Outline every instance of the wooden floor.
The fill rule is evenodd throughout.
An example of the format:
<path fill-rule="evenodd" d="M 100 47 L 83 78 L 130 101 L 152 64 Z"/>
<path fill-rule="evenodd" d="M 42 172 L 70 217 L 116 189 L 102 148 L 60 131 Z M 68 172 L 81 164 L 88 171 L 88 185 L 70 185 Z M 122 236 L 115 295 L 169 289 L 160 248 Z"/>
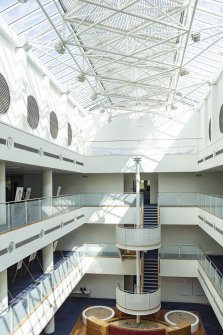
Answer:
<path fill-rule="evenodd" d="M 82 316 L 81 314 L 69 335 L 86 335 L 86 328 L 82 320 Z M 162 309 L 156 313 L 147 317 L 150 319 L 152 319 L 156 321 L 164 321 L 164 315 L 169 311 L 167 310 Z M 201 320 L 199 316 L 199 313 L 195 312 L 192 313 L 194 313 L 199 317 L 200 321 L 200 323 L 199 330 L 195 333 L 192 335 L 206 335 L 206 333 Z M 114 309 L 116 313 L 115 317 L 121 317 L 125 315 L 125 314 L 117 310 L 117 308 L 112 308 Z"/>

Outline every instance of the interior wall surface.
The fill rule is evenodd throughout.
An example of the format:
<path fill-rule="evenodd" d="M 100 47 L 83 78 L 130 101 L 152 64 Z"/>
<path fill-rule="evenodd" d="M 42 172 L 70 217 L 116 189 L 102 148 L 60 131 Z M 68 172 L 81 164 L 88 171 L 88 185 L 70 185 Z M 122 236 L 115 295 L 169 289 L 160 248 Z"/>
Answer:
<path fill-rule="evenodd" d="M 10 105 L 8 111 L 0 116 L 0 122 L 6 123 L 22 130 L 36 136 L 74 151 L 78 152 L 80 141 L 80 134 L 79 123 L 82 112 L 77 101 L 66 94 L 66 90 L 56 82 L 56 80 L 49 74 L 47 70 L 32 53 L 32 50 L 28 54 L 21 46 L 22 43 L 16 35 L 10 30 L 6 24 L 1 19 L 1 25 L 4 32 L 0 37 L 0 52 L 1 56 L 0 63 L 0 73 L 4 76 L 9 88 L 10 96 Z M 27 98 L 31 95 L 36 100 L 38 108 L 38 117 L 30 115 L 30 120 L 37 120 L 39 117 L 39 122 L 32 127 L 28 121 Z M 57 120 L 57 125 L 53 122 L 50 130 L 50 117 L 51 112 L 55 113 Z M 72 141 L 68 144 L 68 123 L 70 124 L 72 132 Z M 50 132 L 54 127 L 55 135 Z"/>
<path fill-rule="evenodd" d="M 197 278 L 183 278 L 175 277 L 177 278 L 167 277 L 161 277 L 161 301 L 179 302 L 198 303 L 203 303 L 207 305 L 208 301 L 204 292 Z"/>
<path fill-rule="evenodd" d="M 90 193 L 124 193 L 124 183 L 122 174 L 54 174 L 54 194 L 59 186 L 61 186 L 61 194 L 67 194 Z"/>
<path fill-rule="evenodd" d="M 198 226 L 179 226 L 163 225 L 161 228 L 161 239 L 163 248 L 168 245 L 175 245 L 179 246 L 188 245 L 199 245 L 203 249 L 205 253 L 215 255 L 223 255 L 223 250 L 221 246 L 216 242 Z"/>
<path fill-rule="evenodd" d="M 200 173 L 162 173 L 158 174 L 158 192 L 177 192 L 181 193 L 188 192 L 195 192 L 202 193 L 219 195 L 223 195 L 223 189 L 222 185 L 223 177 L 223 172 L 202 172 Z"/>
<path fill-rule="evenodd" d="M 172 144 L 174 140 L 189 138 L 198 138 L 199 116 L 199 112 L 187 108 L 187 109 L 174 112 L 172 110 L 172 117 L 165 116 L 157 114 L 143 114 L 137 119 L 131 114 L 122 115 L 118 117 L 114 117 L 110 123 L 107 122 L 107 114 L 91 115 L 87 116 L 83 132 L 83 136 L 86 141 L 107 141 L 118 140 L 123 141 L 128 140 L 132 140 L 131 134 L 134 134 L 134 140 L 153 140 L 157 139 L 169 141 Z"/>
<path fill-rule="evenodd" d="M 85 243 L 97 243 L 95 244 L 106 243 L 104 244 L 110 243 L 115 244 L 116 242 L 116 225 L 108 224 L 110 225 L 104 225 L 96 224 L 92 225 L 88 224 L 84 224 L 84 225 L 75 230 L 61 238 L 58 242 L 58 249 L 61 250 L 72 250 L 74 246 L 79 246 L 84 244 Z"/>
<path fill-rule="evenodd" d="M 93 274 L 95 275 L 87 274 L 86 274 L 78 284 L 76 288 L 74 289 L 79 289 L 80 287 L 84 287 L 91 292 L 90 294 L 90 298 L 106 298 L 115 299 L 116 297 L 116 287 L 117 287 L 119 283 L 121 287 L 124 287 L 124 276 L 122 275 L 101 275 Z"/>

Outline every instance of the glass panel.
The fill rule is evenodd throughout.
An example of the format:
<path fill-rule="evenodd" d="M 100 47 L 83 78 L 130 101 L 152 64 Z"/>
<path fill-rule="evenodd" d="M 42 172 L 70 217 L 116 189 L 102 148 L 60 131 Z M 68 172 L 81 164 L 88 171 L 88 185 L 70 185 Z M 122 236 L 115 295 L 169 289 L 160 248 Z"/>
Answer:
<path fill-rule="evenodd" d="M 26 203 L 27 209 L 27 213 L 28 223 L 31 223 L 41 221 L 41 200 L 33 200 L 31 201 L 27 201 Z"/>
<path fill-rule="evenodd" d="M 27 318 L 27 310 L 28 304 L 27 297 L 24 298 L 24 299 L 20 301 L 15 305 L 12 307 L 11 308 L 12 324 L 12 328 L 14 329 L 16 328 L 20 325 L 23 320 Z"/>
<path fill-rule="evenodd" d="M 9 309 L 3 314 L 1 314 L 0 319 L 0 330 L 1 335 L 8 335 L 12 332 L 9 331 L 12 331 L 12 314 L 11 309 Z"/>
<path fill-rule="evenodd" d="M 11 227 L 12 229 L 18 227 L 27 223 L 26 210 L 26 206 L 25 208 L 24 202 L 20 202 L 18 203 L 14 203 L 10 204 L 10 217 Z"/>
<path fill-rule="evenodd" d="M 53 215 L 52 204 L 52 198 L 43 198 L 42 200 L 41 198 L 42 206 L 42 215 L 41 215 L 43 220 L 49 218 L 47 217 L 51 217 Z"/>
<path fill-rule="evenodd" d="M 7 231 L 9 227 L 10 230 L 10 226 L 8 226 L 10 223 L 10 217 L 8 217 L 8 212 L 7 214 L 8 209 L 8 207 L 10 212 L 10 207 L 9 209 L 8 205 L 4 204 L 0 204 L 0 232 Z"/>

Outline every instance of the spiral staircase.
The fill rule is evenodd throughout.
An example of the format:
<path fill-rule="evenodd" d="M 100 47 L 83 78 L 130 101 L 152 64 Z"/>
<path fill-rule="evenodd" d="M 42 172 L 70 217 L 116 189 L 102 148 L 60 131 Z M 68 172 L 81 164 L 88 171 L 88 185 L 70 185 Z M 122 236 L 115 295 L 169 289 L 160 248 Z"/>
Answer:
<path fill-rule="evenodd" d="M 116 292 L 116 305 L 119 310 L 127 314 L 139 316 L 152 314 L 160 309 L 161 297 L 160 291 L 159 268 L 159 264 L 158 249 L 161 245 L 161 232 L 157 205 L 147 205 L 143 208 L 141 205 L 141 222 L 140 226 L 130 225 L 119 225 L 116 229 L 116 245 L 121 251 L 126 250 L 130 253 L 135 252 L 134 251 L 140 255 L 140 260 L 139 258 L 141 272 L 140 275 L 140 286 L 133 292 L 124 291 L 121 287 L 117 287 Z M 137 262 L 137 256 L 136 258 L 136 264 Z"/>

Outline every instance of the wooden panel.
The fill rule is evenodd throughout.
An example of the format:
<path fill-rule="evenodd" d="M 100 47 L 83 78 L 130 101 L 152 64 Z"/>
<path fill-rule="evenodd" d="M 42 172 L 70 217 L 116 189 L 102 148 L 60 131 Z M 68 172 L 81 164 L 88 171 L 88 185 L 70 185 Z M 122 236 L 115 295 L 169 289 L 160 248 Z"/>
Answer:
<path fill-rule="evenodd" d="M 87 320 L 87 335 L 109 335 L 109 325 L 107 322 L 103 321 L 100 320 L 93 316 L 90 316 Z"/>

